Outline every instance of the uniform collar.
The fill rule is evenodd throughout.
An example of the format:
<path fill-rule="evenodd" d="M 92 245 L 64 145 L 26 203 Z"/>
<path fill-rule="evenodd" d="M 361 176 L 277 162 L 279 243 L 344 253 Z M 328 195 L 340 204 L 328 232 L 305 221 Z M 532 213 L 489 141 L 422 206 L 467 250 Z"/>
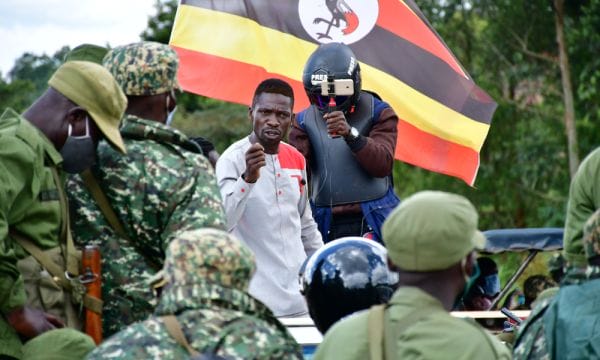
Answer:
<path fill-rule="evenodd" d="M 192 141 L 182 132 L 174 128 L 159 122 L 145 119 L 132 115 L 128 115 L 123 119 L 123 124 L 121 128 L 121 132 L 124 137 L 134 139 L 148 139 L 157 141 L 162 143 L 175 144 L 189 151 L 202 154 L 202 150 L 196 143 Z"/>

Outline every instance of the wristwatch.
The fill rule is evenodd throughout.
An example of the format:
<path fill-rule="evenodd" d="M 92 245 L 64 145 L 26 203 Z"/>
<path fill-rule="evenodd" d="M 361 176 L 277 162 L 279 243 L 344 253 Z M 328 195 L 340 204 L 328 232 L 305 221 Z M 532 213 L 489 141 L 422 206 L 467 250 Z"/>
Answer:
<path fill-rule="evenodd" d="M 359 138 L 360 134 L 358 130 L 354 127 L 351 127 L 349 134 L 345 137 L 345 140 L 348 142 L 353 142 L 357 140 Z"/>

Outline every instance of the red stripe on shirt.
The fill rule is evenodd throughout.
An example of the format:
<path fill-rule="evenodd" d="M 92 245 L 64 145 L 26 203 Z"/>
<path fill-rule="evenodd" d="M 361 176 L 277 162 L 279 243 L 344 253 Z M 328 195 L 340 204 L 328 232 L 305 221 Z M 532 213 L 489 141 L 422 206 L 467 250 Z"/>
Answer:
<path fill-rule="evenodd" d="M 278 155 L 280 166 L 284 169 L 291 169 L 304 170 L 305 166 L 305 160 L 302 154 L 292 146 L 286 143 L 281 142 L 279 146 L 279 151 Z"/>

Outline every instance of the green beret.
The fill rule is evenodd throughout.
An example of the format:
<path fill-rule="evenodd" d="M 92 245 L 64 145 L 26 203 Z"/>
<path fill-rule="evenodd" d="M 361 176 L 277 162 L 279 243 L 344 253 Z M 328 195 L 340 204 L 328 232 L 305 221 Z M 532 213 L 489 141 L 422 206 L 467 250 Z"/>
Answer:
<path fill-rule="evenodd" d="M 62 328 L 48 331 L 36 337 L 24 344 L 23 348 L 23 360 L 77 360 L 84 359 L 88 353 L 92 351 L 95 347 L 93 339 L 84 333 L 70 328 Z"/>
<path fill-rule="evenodd" d="M 59 67 L 50 79 L 48 84 L 67 98 L 88 112 L 107 140 L 122 153 L 127 152 L 119 131 L 120 122 L 127 105 L 127 99 L 113 77 L 103 66 L 87 61 L 68 61 Z"/>
<path fill-rule="evenodd" d="M 97 64 L 102 65 L 103 59 L 108 51 L 108 48 L 102 47 L 97 45 L 89 44 L 81 44 L 73 49 L 65 55 L 64 62 L 71 61 L 88 61 L 93 62 Z"/>
<path fill-rule="evenodd" d="M 483 249 L 485 242 L 485 237 L 478 229 L 478 215 L 473 205 L 464 196 L 438 191 L 422 191 L 407 198 L 392 212 L 384 223 L 382 230 L 384 242 L 388 250 L 388 256 L 394 264 L 406 271 L 425 272 L 445 269 L 457 263 L 474 249 Z"/>

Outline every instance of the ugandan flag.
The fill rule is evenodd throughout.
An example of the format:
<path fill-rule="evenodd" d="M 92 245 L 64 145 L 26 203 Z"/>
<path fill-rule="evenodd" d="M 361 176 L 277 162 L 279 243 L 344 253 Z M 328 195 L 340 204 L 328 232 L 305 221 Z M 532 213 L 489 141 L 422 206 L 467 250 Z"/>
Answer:
<path fill-rule="evenodd" d="M 179 82 L 184 90 L 210 97 L 243 104 L 250 104 L 257 84 L 268 77 L 282 78 L 293 86 L 296 98 L 294 111 L 300 111 L 309 105 L 302 83 L 302 72 L 306 60 L 319 44 L 333 41 L 346 43 L 351 47 L 361 64 L 363 88 L 377 93 L 392 106 L 399 118 L 396 159 L 433 171 L 457 177 L 473 186 L 479 165 L 479 152 L 487 135 L 496 104 L 490 97 L 475 84 L 428 22 L 412 0 L 224 0 L 220 1 L 198 0 L 181 0 L 169 43 L 180 56 Z"/>

